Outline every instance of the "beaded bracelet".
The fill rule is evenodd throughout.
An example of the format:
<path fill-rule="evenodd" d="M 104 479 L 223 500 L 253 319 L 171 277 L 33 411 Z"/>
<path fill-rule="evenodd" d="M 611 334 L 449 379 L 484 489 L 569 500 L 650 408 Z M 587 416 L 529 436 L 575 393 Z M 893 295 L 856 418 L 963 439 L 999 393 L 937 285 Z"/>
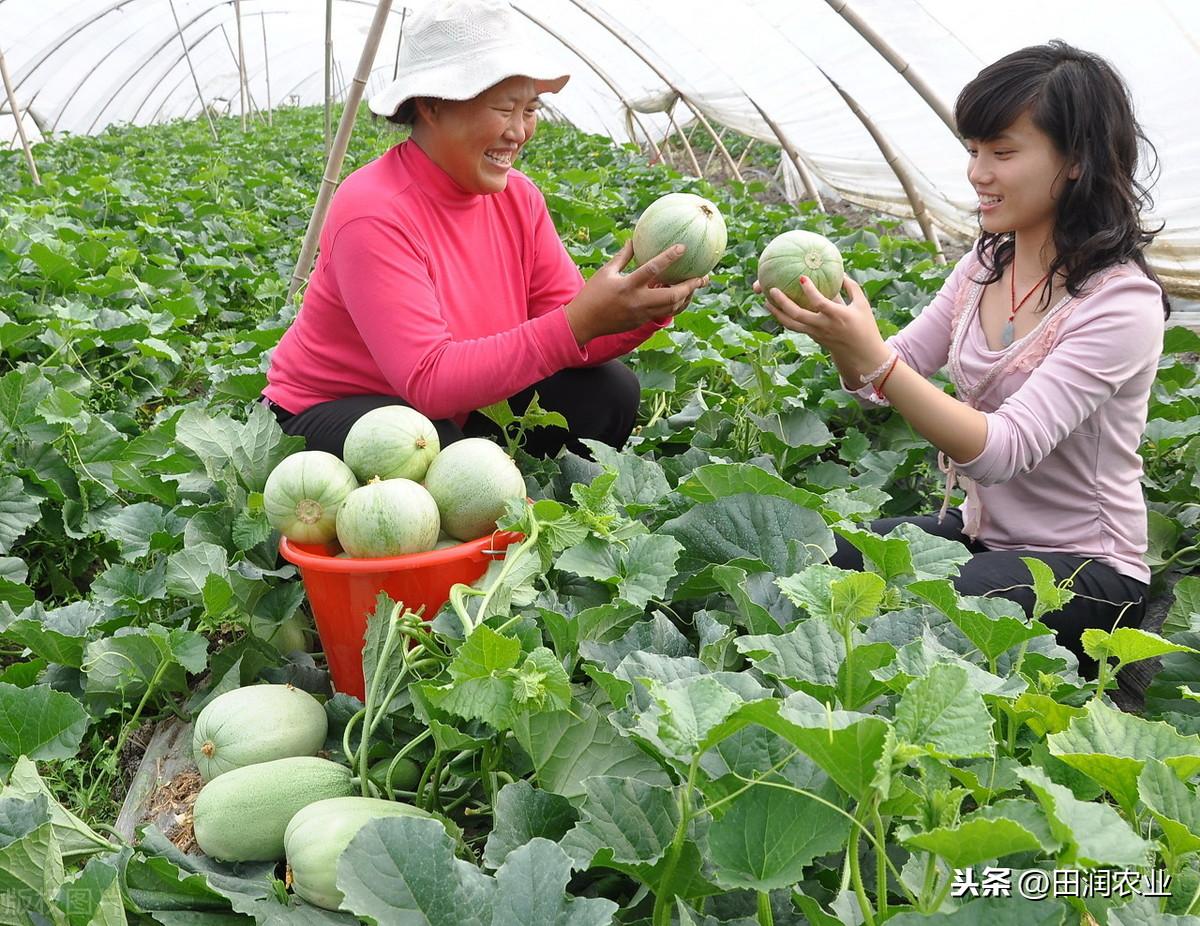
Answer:
<path fill-rule="evenodd" d="M 878 368 L 868 374 L 860 376 L 860 381 L 863 386 L 872 383 L 888 370 L 889 366 L 897 359 L 898 355 L 893 351 Z"/>

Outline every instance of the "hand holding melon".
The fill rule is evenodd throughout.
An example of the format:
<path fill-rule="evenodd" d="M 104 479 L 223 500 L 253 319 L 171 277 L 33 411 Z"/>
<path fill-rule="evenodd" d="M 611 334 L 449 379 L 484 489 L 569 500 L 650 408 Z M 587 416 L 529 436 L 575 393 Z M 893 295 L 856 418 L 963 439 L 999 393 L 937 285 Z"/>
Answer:
<path fill-rule="evenodd" d="M 570 326 L 580 346 L 599 336 L 634 330 L 650 322 L 662 322 L 683 311 L 697 288 L 707 284 L 707 275 L 724 254 L 727 238 L 724 221 L 715 205 L 693 194 L 673 193 L 660 198 L 645 210 L 635 227 L 633 236 L 609 262 L 594 274 L 565 309 Z M 629 274 L 621 273 L 636 255 L 639 266 Z"/>

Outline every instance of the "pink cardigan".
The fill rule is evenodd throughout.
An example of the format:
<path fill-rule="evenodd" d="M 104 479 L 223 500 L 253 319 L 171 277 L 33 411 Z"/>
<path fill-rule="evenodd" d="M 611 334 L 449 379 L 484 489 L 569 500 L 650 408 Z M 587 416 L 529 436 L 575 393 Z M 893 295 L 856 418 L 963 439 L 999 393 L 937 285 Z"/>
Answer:
<path fill-rule="evenodd" d="M 583 279 L 558 237 L 541 194 L 527 177 L 513 169 L 504 192 L 482 196 L 465 192 L 409 139 L 348 176 L 336 193 L 320 237 L 319 256 L 299 313 L 272 354 L 265 396 L 294 414 L 324 401 L 361 394 L 397 395 L 432 419 L 453 418 L 461 424 L 473 410 L 508 397 L 564 368 L 597 364 L 628 353 L 662 325 L 653 323 L 626 333 L 598 338 L 579 348 L 562 307 L 579 292 Z"/>
<path fill-rule="evenodd" d="M 1004 350 L 989 349 L 978 316 L 983 270 L 973 249 L 958 263 L 933 301 L 889 343 L 906 363 L 927 378 L 947 364 L 959 398 L 986 414 L 987 434 L 984 448 L 975 459 L 949 466 L 948 482 L 956 477 L 968 493 L 963 509 L 967 530 L 990 549 L 1066 552 L 1103 561 L 1120 573 L 1148 583 L 1151 573 L 1141 557 L 1147 548 L 1147 514 L 1141 486 L 1142 464 L 1138 451 L 1147 418 L 1148 401 L 1162 348 L 1164 324 L 1160 288 L 1131 263 L 1114 266 L 1092 278 L 1079 298 L 1065 297 L 1045 312 L 1036 328 Z M 862 399 L 870 398 L 870 386 L 855 391 Z"/>

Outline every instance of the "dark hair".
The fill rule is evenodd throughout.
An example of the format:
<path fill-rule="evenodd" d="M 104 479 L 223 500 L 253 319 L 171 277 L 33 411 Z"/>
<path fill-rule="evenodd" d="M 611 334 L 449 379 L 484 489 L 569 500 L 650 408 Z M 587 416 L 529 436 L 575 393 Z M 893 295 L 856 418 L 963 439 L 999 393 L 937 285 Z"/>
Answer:
<path fill-rule="evenodd" d="M 417 115 L 417 102 L 418 98 L 412 97 L 403 102 L 392 115 L 385 117 L 388 121 L 401 126 L 414 126 Z"/>
<path fill-rule="evenodd" d="M 1078 179 L 1066 179 L 1057 205 L 1053 234 L 1056 255 L 1050 266 L 1050 280 L 1062 269 L 1066 274 L 1066 290 L 1073 296 L 1079 295 L 1089 277 L 1112 264 L 1131 260 L 1163 290 L 1164 315 L 1170 317 L 1170 302 L 1158 276 L 1148 267 L 1143 250 L 1163 228 L 1144 229 L 1139 213 L 1153 204 L 1149 189 L 1135 178 L 1141 145 L 1153 156 L 1155 177 L 1159 169 L 1157 153 L 1134 116 L 1129 90 L 1116 70 L 1101 57 L 1057 40 L 1013 52 L 980 71 L 960 92 L 955 105 L 955 120 L 962 139 L 993 140 L 1028 110 L 1033 123 L 1048 136 L 1068 164 L 1079 166 Z M 977 253 L 991 276 L 981 283 L 997 282 L 1014 254 L 1015 242 L 1013 234 L 981 232 Z M 1052 283 L 1047 282 L 1041 300 L 1048 303 Z"/>

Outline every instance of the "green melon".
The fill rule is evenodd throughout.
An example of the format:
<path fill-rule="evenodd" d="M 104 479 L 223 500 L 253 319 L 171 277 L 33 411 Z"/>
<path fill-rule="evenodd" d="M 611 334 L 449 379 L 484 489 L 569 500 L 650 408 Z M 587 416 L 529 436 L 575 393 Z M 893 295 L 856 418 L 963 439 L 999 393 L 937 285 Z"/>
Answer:
<path fill-rule="evenodd" d="M 245 766 L 221 775 L 201 788 L 193 809 L 193 823 L 197 843 L 206 856 L 225 861 L 271 861 L 284 859 L 284 833 L 295 814 L 308 805 L 328 798 L 349 796 L 352 792 L 351 773 L 347 767 L 318 757 L 291 757 Z"/>
<path fill-rule="evenodd" d="M 336 536 L 336 515 L 344 500 L 359 485 L 354 474 L 344 462 L 332 454 L 322 451 L 300 451 L 285 458 L 272 470 L 264 486 L 263 497 L 264 510 L 269 524 L 290 540 L 302 543 L 326 543 Z"/>
<path fill-rule="evenodd" d="M 233 770 L 245 766 L 286 757 L 315 755 L 325 742 L 328 723 L 324 707 L 309 693 L 289 685 L 263 684 L 243 687 L 223 693 L 208 703 L 196 719 L 193 730 L 193 754 L 202 778 L 207 782 Z"/>
<path fill-rule="evenodd" d="M 371 410 L 354 422 L 345 439 L 342 457 L 360 481 L 364 484 L 377 475 L 380 479 L 405 478 L 419 482 L 423 479 L 430 463 L 441 449 L 438 434 L 432 422 L 417 410 L 402 405 L 390 405 Z"/>
<path fill-rule="evenodd" d="M 436 543 L 440 525 L 438 506 L 425 488 L 412 480 L 398 479 L 374 480 L 351 493 L 340 510 L 337 520 L 337 537 L 343 549 L 354 557 L 388 557 L 430 550 Z"/>
<path fill-rule="evenodd" d="M 419 808 L 393 801 L 361 797 L 339 797 L 310 804 L 295 814 L 287 828 L 284 839 L 292 889 L 301 899 L 320 908 L 337 911 L 345 895 L 336 887 L 337 861 L 361 828 L 373 820 L 390 817 L 410 816 L 430 818 L 430 814 Z"/>
<path fill-rule="evenodd" d="M 841 288 L 844 276 L 843 260 L 836 246 L 819 234 L 802 230 L 793 230 L 777 236 L 764 249 L 759 258 L 758 279 L 764 295 L 772 288 L 780 289 L 801 308 L 812 309 L 799 281 L 801 276 L 808 276 L 820 292 L 828 299 L 835 299 Z"/>
<path fill-rule="evenodd" d="M 279 622 L 257 615 L 252 615 L 250 623 L 250 631 L 252 635 L 270 644 L 282 655 L 287 656 L 294 652 L 306 652 L 309 644 L 309 636 L 312 631 L 311 623 L 298 611 Z"/>
<path fill-rule="evenodd" d="M 477 539 L 493 532 L 509 501 L 527 497 L 524 477 L 507 453 L 495 443 L 481 438 L 467 438 L 449 445 L 434 459 L 426 476 L 425 486 L 436 503 L 441 519 L 442 530 L 451 537 L 464 541 Z"/>
<path fill-rule="evenodd" d="M 713 203 L 701 197 L 687 193 L 669 193 L 658 199 L 644 211 L 635 226 L 632 239 L 634 254 L 639 264 L 645 263 L 673 245 L 684 244 L 687 250 L 658 277 L 661 282 L 674 283 L 706 275 L 715 267 L 725 252 L 727 241 L 727 229 L 721 213 Z"/>

